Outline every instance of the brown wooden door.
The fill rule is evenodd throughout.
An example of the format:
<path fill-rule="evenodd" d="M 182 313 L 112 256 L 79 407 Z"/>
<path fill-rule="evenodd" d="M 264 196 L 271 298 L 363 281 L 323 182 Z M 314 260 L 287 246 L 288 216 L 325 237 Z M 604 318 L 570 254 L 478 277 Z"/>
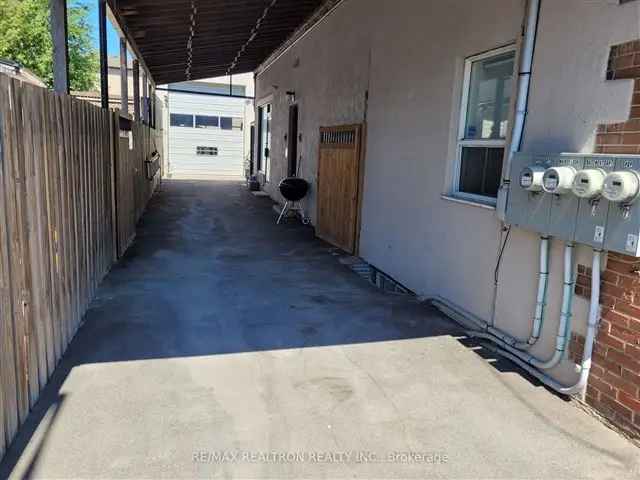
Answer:
<path fill-rule="evenodd" d="M 348 125 L 347 126 L 325 127 L 320 129 L 320 147 L 318 168 L 317 235 L 324 240 L 350 253 L 355 253 L 357 236 L 360 163 L 361 125 Z"/>

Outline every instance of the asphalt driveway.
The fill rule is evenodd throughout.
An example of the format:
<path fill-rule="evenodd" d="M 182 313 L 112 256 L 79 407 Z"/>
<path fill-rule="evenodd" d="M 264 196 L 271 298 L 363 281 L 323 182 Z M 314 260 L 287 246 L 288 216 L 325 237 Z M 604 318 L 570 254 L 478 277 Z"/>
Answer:
<path fill-rule="evenodd" d="M 454 324 L 413 299 L 379 292 L 338 262 L 333 248 L 313 237 L 312 229 L 293 223 L 276 227 L 269 199 L 252 197 L 238 181 L 165 181 L 141 222 L 135 244 L 104 281 L 82 327 L 0 470 L 0 478 L 241 478 L 582 478 L 607 479 L 640 478 L 640 450 L 581 410 L 528 379 L 507 362 L 494 359 L 468 342 Z"/>

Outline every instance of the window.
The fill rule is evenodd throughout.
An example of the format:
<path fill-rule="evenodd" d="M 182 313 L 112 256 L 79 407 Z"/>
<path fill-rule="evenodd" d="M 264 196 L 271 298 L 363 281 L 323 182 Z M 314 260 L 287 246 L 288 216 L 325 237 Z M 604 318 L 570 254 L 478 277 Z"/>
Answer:
<path fill-rule="evenodd" d="M 217 156 L 218 154 L 218 147 L 198 146 L 196 148 L 196 154 L 199 156 Z"/>
<path fill-rule="evenodd" d="M 240 118 L 233 118 L 232 121 L 232 127 L 234 130 L 238 130 L 242 131 L 243 129 L 243 120 Z"/>
<path fill-rule="evenodd" d="M 219 125 L 219 117 L 215 116 L 196 115 L 195 120 L 195 124 L 196 128 L 207 128 L 205 129 L 213 128 L 217 128 Z"/>
<path fill-rule="evenodd" d="M 458 144 L 454 193 L 486 203 L 495 203 L 502 173 L 502 165 L 508 128 L 509 110 L 514 83 L 515 53 L 514 47 L 508 47 L 467 59 L 465 66 L 465 80 L 461 110 L 460 128 Z"/>
<path fill-rule="evenodd" d="M 170 116 L 170 125 L 174 127 L 184 127 L 193 128 L 194 125 L 193 120 L 193 115 L 189 114 L 173 114 L 173 112 Z"/>
<path fill-rule="evenodd" d="M 224 130 L 231 130 L 233 126 L 232 125 L 232 118 L 230 117 L 220 117 L 220 128 Z"/>

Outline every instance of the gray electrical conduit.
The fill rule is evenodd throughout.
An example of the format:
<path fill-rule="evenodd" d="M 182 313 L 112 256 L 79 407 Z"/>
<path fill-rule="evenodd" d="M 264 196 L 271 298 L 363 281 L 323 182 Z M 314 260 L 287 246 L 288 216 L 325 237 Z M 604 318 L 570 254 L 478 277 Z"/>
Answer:
<path fill-rule="evenodd" d="M 574 250 L 574 244 L 570 242 L 566 244 L 564 254 L 564 264 L 562 305 L 556 340 L 556 348 L 551 358 L 547 360 L 541 360 L 530 354 L 522 352 L 512 346 L 509 341 L 512 338 L 491 326 L 486 327 L 486 332 L 480 332 L 474 335 L 477 337 L 493 341 L 502 348 L 520 357 L 528 363 L 539 369 L 546 370 L 551 369 L 561 363 L 568 345 L 571 328 L 572 308 L 575 284 L 574 268 L 573 264 Z"/>
<path fill-rule="evenodd" d="M 597 331 L 600 313 L 599 299 L 600 295 L 600 272 L 601 250 L 593 250 L 591 296 L 587 332 L 584 345 L 583 357 L 580 367 L 580 377 L 574 385 L 564 385 L 545 373 L 541 371 L 522 357 L 522 352 L 515 354 L 497 346 L 489 348 L 512 361 L 544 384 L 561 394 L 570 395 L 583 394 L 590 372 L 592 360 L 593 347 Z M 429 300 L 435 307 L 467 329 L 470 336 L 477 336 L 488 328 L 487 323 L 472 314 L 466 312 L 445 299 L 438 297 L 434 297 Z M 487 339 L 495 343 L 498 339 L 488 334 Z"/>
<path fill-rule="evenodd" d="M 488 331 L 502 340 L 510 346 L 520 350 L 527 350 L 537 343 L 540 337 L 544 321 L 548 287 L 549 267 L 549 249 L 550 241 L 548 236 L 542 236 L 540 242 L 540 251 L 538 285 L 535 310 L 530 337 L 525 341 L 515 338 L 503 331 L 491 325 L 487 326 Z"/>

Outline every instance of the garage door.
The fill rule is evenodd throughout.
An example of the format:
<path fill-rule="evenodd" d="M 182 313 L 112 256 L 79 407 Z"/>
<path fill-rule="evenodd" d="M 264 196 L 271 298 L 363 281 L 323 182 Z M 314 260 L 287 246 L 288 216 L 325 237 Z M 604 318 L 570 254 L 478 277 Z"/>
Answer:
<path fill-rule="evenodd" d="M 169 127 L 169 176 L 194 178 L 211 176 L 218 177 L 239 177 L 243 176 L 244 155 L 244 120 L 246 103 L 243 99 L 172 92 L 168 96 L 170 118 Z"/>

